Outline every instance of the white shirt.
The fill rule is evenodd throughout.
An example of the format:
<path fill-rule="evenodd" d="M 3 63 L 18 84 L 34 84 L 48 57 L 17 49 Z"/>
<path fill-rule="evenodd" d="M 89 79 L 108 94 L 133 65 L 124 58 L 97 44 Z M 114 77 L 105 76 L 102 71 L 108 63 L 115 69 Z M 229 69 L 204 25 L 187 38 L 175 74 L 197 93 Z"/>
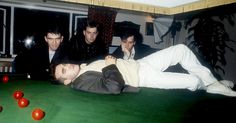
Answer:
<path fill-rule="evenodd" d="M 131 50 L 131 53 L 130 54 L 126 54 L 124 53 L 123 59 L 126 60 L 134 59 L 135 53 L 135 51 L 134 46 Z"/>
<path fill-rule="evenodd" d="M 49 51 L 49 60 L 51 64 L 51 61 L 55 53 L 55 51 Z"/>

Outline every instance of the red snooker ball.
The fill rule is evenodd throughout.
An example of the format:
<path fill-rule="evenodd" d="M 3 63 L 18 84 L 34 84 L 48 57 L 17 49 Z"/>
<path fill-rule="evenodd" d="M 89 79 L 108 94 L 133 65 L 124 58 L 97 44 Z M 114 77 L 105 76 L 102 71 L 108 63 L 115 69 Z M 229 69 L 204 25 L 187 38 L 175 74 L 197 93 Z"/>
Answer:
<path fill-rule="evenodd" d="M 8 75 L 4 75 L 2 78 L 2 82 L 5 83 L 7 83 L 9 80 L 9 76 Z"/>
<path fill-rule="evenodd" d="M 22 98 L 18 100 L 18 106 L 22 108 L 26 107 L 30 104 L 29 103 L 28 99 L 24 98 Z"/>
<path fill-rule="evenodd" d="M 18 90 L 19 91 L 16 91 L 13 93 L 13 97 L 18 100 L 19 99 L 21 99 L 24 95 L 24 93 L 23 92 Z"/>
<path fill-rule="evenodd" d="M 32 113 L 32 118 L 35 120 L 41 120 L 45 115 L 44 111 L 38 108 L 37 108 L 33 110 Z"/>

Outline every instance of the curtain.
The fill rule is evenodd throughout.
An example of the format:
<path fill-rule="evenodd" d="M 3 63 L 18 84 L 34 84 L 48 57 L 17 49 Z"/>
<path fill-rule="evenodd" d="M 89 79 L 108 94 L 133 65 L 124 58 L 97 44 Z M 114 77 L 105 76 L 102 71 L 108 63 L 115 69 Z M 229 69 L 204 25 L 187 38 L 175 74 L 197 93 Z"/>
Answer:
<path fill-rule="evenodd" d="M 110 8 L 103 7 L 89 6 L 88 13 L 88 19 L 90 20 L 94 20 L 98 23 L 100 24 L 101 28 L 100 32 L 99 32 L 102 40 L 103 40 L 106 45 L 107 50 L 109 46 L 112 42 L 113 32 L 115 20 L 117 13 L 114 9 Z"/>
<path fill-rule="evenodd" d="M 173 16 L 166 16 L 162 17 L 156 18 L 153 20 L 154 28 L 154 35 L 155 43 L 159 43 L 163 42 L 163 37 L 168 33 L 169 29 L 172 24 L 174 19 Z"/>

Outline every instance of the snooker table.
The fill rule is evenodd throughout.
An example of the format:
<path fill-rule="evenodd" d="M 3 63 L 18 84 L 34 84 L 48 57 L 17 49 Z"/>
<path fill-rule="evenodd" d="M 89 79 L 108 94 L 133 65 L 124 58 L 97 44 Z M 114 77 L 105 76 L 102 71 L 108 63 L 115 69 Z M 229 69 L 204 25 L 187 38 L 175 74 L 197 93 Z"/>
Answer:
<path fill-rule="evenodd" d="M 236 114 L 234 113 L 236 110 L 236 98 L 214 94 L 210 94 L 200 90 L 192 92 L 188 90 L 170 90 L 147 88 L 141 88 L 140 93 L 124 93 L 117 95 L 111 95 L 90 93 L 74 90 L 68 86 L 51 84 L 49 81 L 40 81 L 32 80 L 9 74 L 10 79 L 8 83 L 0 83 L 0 106 L 4 107 L 0 114 L 0 123 L 32 123 L 36 122 L 45 123 L 192 123 L 207 122 L 211 123 L 220 122 L 226 123 L 231 122 L 235 122 Z M 16 101 L 13 97 L 13 93 L 17 90 L 20 90 L 24 92 L 24 97 L 28 99 L 30 103 L 27 107 L 21 108 L 18 106 Z M 46 116 L 41 120 L 37 121 L 32 118 L 31 113 L 34 108 L 40 108 L 44 110 Z"/>

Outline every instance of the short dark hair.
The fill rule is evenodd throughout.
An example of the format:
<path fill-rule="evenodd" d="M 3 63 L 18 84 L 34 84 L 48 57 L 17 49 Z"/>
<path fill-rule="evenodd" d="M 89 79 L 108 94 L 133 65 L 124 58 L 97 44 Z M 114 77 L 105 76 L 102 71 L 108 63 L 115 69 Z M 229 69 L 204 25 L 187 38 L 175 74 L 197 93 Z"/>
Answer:
<path fill-rule="evenodd" d="M 124 32 L 120 35 L 121 40 L 125 40 L 129 37 L 134 36 L 135 39 L 135 35 L 133 31 L 126 31 Z"/>
<path fill-rule="evenodd" d="M 51 63 L 50 68 L 50 72 L 51 80 L 55 82 L 53 83 L 60 84 L 64 84 L 64 82 L 66 79 L 65 78 L 61 78 L 60 76 L 60 78 L 56 78 L 55 74 L 56 70 L 56 67 L 60 64 L 68 64 L 66 63 L 73 64 L 78 64 L 79 66 L 80 62 L 72 60 L 70 60 L 66 58 L 65 58 L 60 61 L 53 63 Z"/>
<path fill-rule="evenodd" d="M 45 34 L 45 37 L 48 33 L 52 33 L 56 34 L 63 35 L 63 32 L 60 25 L 57 23 L 50 23 L 52 24 L 48 24 L 45 30 L 44 36 Z"/>
<path fill-rule="evenodd" d="M 99 25 L 96 21 L 92 20 L 88 20 L 84 26 L 83 30 L 86 30 L 87 27 L 93 28 L 97 28 L 98 31 L 99 29 Z"/>
<path fill-rule="evenodd" d="M 64 80 L 60 79 L 61 78 L 56 78 L 55 74 L 56 66 L 60 64 L 51 64 L 50 67 L 51 81 L 53 81 L 54 84 L 63 84 Z"/>

